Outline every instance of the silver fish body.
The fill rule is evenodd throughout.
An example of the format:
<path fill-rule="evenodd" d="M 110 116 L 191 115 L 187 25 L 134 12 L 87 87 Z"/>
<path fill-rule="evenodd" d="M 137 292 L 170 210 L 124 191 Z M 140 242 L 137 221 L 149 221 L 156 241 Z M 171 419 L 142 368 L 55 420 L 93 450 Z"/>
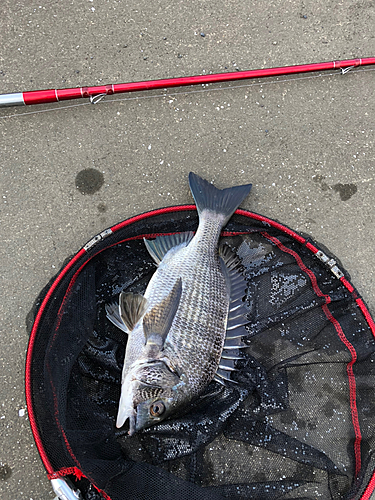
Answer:
<path fill-rule="evenodd" d="M 151 254 L 159 265 L 148 285 L 143 298 L 138 297 L 136 306 L 132 307 L 133 296 L 128 295 L 120 297 L 120 318 L 127 326 L 129 334 L 123 370 L 121 396 L 116 426 L 121 427 L 129 418 L 129 434 L 159 422 L 200 394 L 216 375 L 222 355 L 228 327 L 228 315 L 231 298 L 230 282 L 225 264 L 218 251 L 218 243 L 221 230 L 237 207 L 250 190 L 251 185 L 219 190 L 191 172 L 189 179 L 192 192 L 197 204 L 199 216 L 199 224 L 196 234 L 186 233 L 171 239 L 161 237 L 153 242 L 145 242 Z"/>

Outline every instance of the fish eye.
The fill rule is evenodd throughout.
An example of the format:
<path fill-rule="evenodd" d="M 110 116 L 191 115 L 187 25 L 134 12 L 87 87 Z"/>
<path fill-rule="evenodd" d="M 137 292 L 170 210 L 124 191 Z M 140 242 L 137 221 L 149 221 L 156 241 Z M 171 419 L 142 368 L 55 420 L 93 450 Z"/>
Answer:
<path fill-rule="evenodd" d="M 157 417 L 161 416 L 164 412 L 165 410 L 165 406 L 163 402 L 159 401 L 157 401 L 150 406 L 150 415 L 153 417 Z"/>

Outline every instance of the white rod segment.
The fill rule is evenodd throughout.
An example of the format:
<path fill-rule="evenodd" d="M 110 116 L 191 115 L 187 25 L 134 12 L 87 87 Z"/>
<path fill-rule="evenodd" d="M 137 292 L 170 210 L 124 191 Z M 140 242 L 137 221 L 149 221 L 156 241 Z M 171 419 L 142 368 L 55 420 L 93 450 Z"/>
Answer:
<path fill-rule="evenodd" d="M 25 103 L 23 97 L 23 93 L 12 93 L 8 94 L 1 94 L 0 97 L 0 107 L 12 106 L 19 105 L 25 105 Z"/>

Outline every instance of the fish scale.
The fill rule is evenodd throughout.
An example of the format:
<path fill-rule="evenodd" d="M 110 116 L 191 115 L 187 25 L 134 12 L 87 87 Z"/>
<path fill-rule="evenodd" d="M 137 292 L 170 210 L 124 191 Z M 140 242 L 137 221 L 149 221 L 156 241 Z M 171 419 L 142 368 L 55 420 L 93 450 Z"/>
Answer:
<path fill-rule="evenodd" d="M 241 340 L 238 332 L 232 333 L 232 339 L 226 341 L 227 323 L 231 301 L 237 303 L 244 281 L 235 269 L 237 261 L 230 253 L 227 269 L 225 259 L 219 256 L 218 243 L 221 231 L 235 210 L 249 192 L 252 185 L 241 186 L 220 190 L 191 172 L 188 180 L 198 209 L 199 223 L 196 234 L 184 233 L 159 237 L 152 241 L 145 240 L 146 246 L 158 266 L 147 287 L 144 297 L 121 294 L 119 306 L 121 319 L 111 308 L 107 309 L 107 316 L 115 324 L 125 330 L 120 321 L 130 326 L 123 369 L 121 395 L 116 426 L 120 427 L 129 419 L 129 434 L 158 423 L 201 393 L 216 375 L 230 381 L 230 376 L 225 370 L 234 370 L 234 360 L 238 358 L 238 348 Z M 231 327 L 236 328 L 245 324 L 240 310 L 238 321 L 236 314 L 230 316 Z M 234 353 L 227 353 L 227 345 Z M 224 354 L 227 358 L 219 365 Z"/>
<path fill-rule="evenodd" d="M 182 368 L 188 380 L 192 394 L 198 394 L 215 373 L 221 354 L 225 337 L 225 326 L 229 300 L 226 290 L 225 280 L 222 274 L 217 249 L 217 242 L 220 232 L 222 221 L 213 221 L 202 214 L 202 223 L 198 232 L 196 244 L 180 250 L 174 257 L 172 263 L 166 259 L 165 265 L 167 272 L 163 269 L 157 270 L 153 277 L 152 290 L 164 290 L 167 296 L 177 275 L 182 278 L 183 288 L 181 299 L 182 306 L 178 310 L 164 348 L 165 353 L 178 356 Z M 146 297 L 150 303 L 150 310 L 160 299 L 160 294 L 156 293 L 150 296 L 146 293 Z M 197 263 L 197 254 L 202 256 L 199 267 Z M 208 361 L 202 365 L 202 360 Z"/>

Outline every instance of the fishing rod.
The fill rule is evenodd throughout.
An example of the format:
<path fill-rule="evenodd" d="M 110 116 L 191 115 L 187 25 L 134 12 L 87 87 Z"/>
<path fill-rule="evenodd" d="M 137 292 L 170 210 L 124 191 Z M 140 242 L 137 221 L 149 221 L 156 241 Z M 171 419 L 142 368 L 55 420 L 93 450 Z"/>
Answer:
<path fill-rule="evenodd" d="M 194 85 L 200 85 L 214 83 L 248 79 L 252 79 L 293 74 L 340 69 L 344 73 L 355 67 L 369 65 L 375 65 L 375 57 L 361 58 L 328 62 L 289 66 L 234 72 L 212 74 L 134 82 L 85 87 L 39 90 L 5 94 L 0 94 L 0 107 L 22 105 L 30 105 L 57 102 L 74 99 L 85 98 L 89 98 L 92 103 L 98 102 L 103 96 L 122 93 Z"/>

